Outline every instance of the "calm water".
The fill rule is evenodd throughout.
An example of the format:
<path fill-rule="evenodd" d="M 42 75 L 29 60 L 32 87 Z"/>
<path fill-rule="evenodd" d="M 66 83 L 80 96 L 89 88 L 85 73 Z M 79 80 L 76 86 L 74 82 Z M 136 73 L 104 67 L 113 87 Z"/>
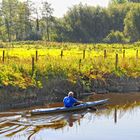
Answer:
<path fill-rule="evenodd" d="M 20 115 L 8 115 L 8 113 L 3 113 L 4 114 L 3 116 L 1 112 L 0 123 L 0 140 L 86 140 L 84 139 L 91 140 L 103 140 L 101 139 L 108 140 L 139 140 L 140 138 L 140 107 L 137 103 L 133 103 L 133 104 L 122 105 L 111 107 L 112 106 L 101 108 L 97 111 L 87 110 L 80 112 L 74 113 L 70 113 L 51 115 L 21 117 Z"/>

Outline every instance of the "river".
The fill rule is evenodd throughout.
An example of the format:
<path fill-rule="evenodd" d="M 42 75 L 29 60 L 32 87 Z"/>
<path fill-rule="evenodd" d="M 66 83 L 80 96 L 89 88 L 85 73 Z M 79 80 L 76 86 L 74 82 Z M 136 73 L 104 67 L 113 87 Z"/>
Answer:
<path fill-rule="evenodd" d="M 97 111 L 91 110 L 86 110 L 75 112 L 57 114 L 49 115 L 45 115 L 29 116 L 31 115 L 21 116 L 17 110 L 10 112 L 0 112 L 0 140 L 86 140 L 84 139 L 91 140 L 103 140 L 101 139 L 109 140 L 140 140 L 140 102 L 134 101 L 125 103 L 121 102 L 113 104 L 111 103 L 102 107 L 99 107 Z"/>

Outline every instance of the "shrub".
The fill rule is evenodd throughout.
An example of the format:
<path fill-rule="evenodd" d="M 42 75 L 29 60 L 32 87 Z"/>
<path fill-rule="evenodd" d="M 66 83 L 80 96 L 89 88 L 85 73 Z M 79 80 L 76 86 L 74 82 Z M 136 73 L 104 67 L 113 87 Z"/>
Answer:
<path fill-rule="evenodd" d="M 106 37 L 106 39 L 105 37 L 103 41 L 106 43 L 126 43 L 127 41 L 127 40 L 122 32 L 118 31 L 111 31 L 111 33 L 109 33 Z"/>

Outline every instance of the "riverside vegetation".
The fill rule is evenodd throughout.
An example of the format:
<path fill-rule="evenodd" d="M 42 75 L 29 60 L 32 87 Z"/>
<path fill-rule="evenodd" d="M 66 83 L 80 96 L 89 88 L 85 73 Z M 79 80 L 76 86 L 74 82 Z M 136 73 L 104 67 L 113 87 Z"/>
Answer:
<path fill-rule="evenodd" d="M 129 82 L 128 78 L 139 79 L 140 73 L 140 63 L 138 54 L 139 50 L 139 43 L 131 44 L 86 44 L 66 43 L 44 42 L 25 42 L 1 43 L 2 48 L 0 50 L 1 57 L 0 68 L 0 94 L 2 103 L 13 102 L 18 102 L 20 103 L 27 99 L 29 103 L 34 101 L 32 99 L 38 100 L 38 97 L 41 101 L 44 100 L 58 100 L 62 97 L 70 90 L 74 90 L 77 94 L 81 92 L 96 92 L 96 90 L 106 86 L 107 80 L 112 80 L 112 84 L 116 86 L 114 82 L 120 83 L 120 79 L 126 78 Z M 119 82 L 114 80 L 119 77 Z"/>
<path fill-rule="evenodd" d="M 140 0 L 110 0 L 108 7 L 92 6 L 80 3 L 71 7 L 62 18 L 54 17 L 52 5 L 46 1 L 37 6 L 33 1 L 7 0 L 2 0 L 0 3 L 0 57 L 0 110 L 5 107 L 7 108 L 31 106 L 37 104 L 37 105 L 55 101 L 61 101 L 67 92 L 71 90 L 75 92 L 76 96 L 87 95 L 82 93 L 97 92 L 95 93 L 122 92 L 136 92 L 140 91 L 140 63 L 139 59 L 140 33 Z M 112 44 L 102 44 L 104 43 L 114 43 Z M 67 42 L 74 42 L 72 43 L 65 43 Z"/>

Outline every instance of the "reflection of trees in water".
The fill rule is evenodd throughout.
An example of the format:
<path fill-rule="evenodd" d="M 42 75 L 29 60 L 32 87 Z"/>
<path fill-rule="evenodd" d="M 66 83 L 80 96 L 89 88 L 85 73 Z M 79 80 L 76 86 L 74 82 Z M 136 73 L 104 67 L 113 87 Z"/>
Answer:
<path fill-rule="evenodd" d="M 80 123 L 81 119 L 86 118 L 86 120 L 89 120 L 89 124 L 90 123 L 96 120 L 94 119 L 96 118 L 100 119 L 100 117 L 112 117 L 113 115 L 114 122 L 117 123 L 117 120 L 122 117 L 127 113 L 131 113 L 133 115 L 135 112 L 136 107 L 140 105 L 140 104 L 135 102 L 132 104 L 118 105 L 114 106 L 110 106 L 102 108 L 97 111 L 96 112 L 91 110 L 78 112 L 74 113 L 69 113 L 52 115 L 48 116 L 47 115 L 35 117 L 36 116 L 32 116 L 28 118 L 23 118 L 24 121 L 23 122 L 21 118 L 16 120 L 0 120 L 0 135 L 3 135 L 7 137 L 11 137 L 17 139 L 19 139 L 24 136 L 28 138 L 28 140 L 30 140 L 36 137 L 39 132 L 44 129 L 58 129 L 63 128 L 68 125 L 70 126 L 68 127 L 73 127 L 74 123 L 80 125 Z"/>
<path fill-rule="evenodd" d="M 80 126 L 80 119 L 82 119 L 87 112 L 85 111 L 86 112 L 74 113 L 67 113 L 63 114 L 63 117 L 59 117 L 62 119 L 56 121 L 52 121 L 51 123 L 46 126 L 47 125 L 42 126 L 44 125 L 39 126 L 35 126 L 34 129 L 31 130 L 31 134 L 29 135 L 28 140 L 30 140 L 34 135 L 40 131 L 45 128 L 58 129 L 65 127 L 67 124 L 71 127 L 73 127 L 73 123 L 77 121 Z M 58 119 L 57 116 L 56 119 Z"/>
<path fill-rule="evenodd" d="M 58 122 L 54 122 L 54 124 L 43 125 L 39 126 L 25 126 L 19 125 L 15 127 L 12 129 L 6 130 L 8 131 L 3 131 L 3 133 L 9 132 L 10 133 L 5 135 L 5 136 L 10 137 L 15 135 L 23 131 L 28 135 L 29 133 L 28 139 L 31 139 L 32 135 L 33 136 L 40 131 L 45 128 L 47 128 L 58 129 L 63 127 L 67 124 L 63 121 L 56 121 Z M 18 130 L 16 129 L 19 128 Z"/>
<path fill-rule="evenodd" d="M 98 111 L 95 113 L 97 118 L 98 117 L 105 115 L 103 116 L 106 117 L 113 116 L 114 122 L 115 123 L 117 123 L 117 120 L 122 118 L 124 115 L 130 113 L 128 114 L 132 115 L 136 112 L 136 108 L 140 106 L 140 102 L 132 102 L 134 103 L 129 103 L 122 105 L 111 105 L 109 106 L 108 104 L 107 108 L 109 109 L 103 110 L 98 112 Z"/>
<path fill-rule="evenodd" d="M 28 140 L 34 139 L 32 138 L 36 136 L 37 132 L 38 134 L 41 130 L 46 129 L 59 129 L 65 127 L 66 125 L 70 125 L 68 126 L 72 127 L 74 122 L 78 122 L 79 126 L 80 124 L 80 119 L 84 117 L 84 116 L 87 112 L 85 111 L 81 111 L 83 112 L 75 113 L 70 113 L 60 114 L 49 116 L 42 116 L 34 117 L 34 116 L 30 118 L 22 118 L 15 120 L 12 119 L 12 120 L 0 122 L 0 136 L 1 134 L 7 137 L 11 137 L 16 139 L 20 139 L 24 134 L 24 138 L 26 136 Z"/>
<path fill-rule="evenodd" d="M 78 120 L 79 122 L 80 120 L 83 116 L 83 114 L 78 114 L 78 116 L 76 117 L 72 116 L 74 115 L 70 113 L 69 114 L 65 114 L 61 116 L 62 115 L 56 115 L 51 117 L 51 116 L 48 117 L 50 121 L 45 124 L 31 124 L 37 119 L 32 118 L 32 123 L 30 122 L 29 124 L 30 119 L 24 122 L 20 122 L 19 120 L 15 120 L 10 122 L 11 121 L 5 122 L 4 121 L 1 125 L 1 122 L 0 121 L 1 126 L 0 124 L 0 134 L 2 134 L 7 137 L 17 137 L 17 139 L 21 139 L 20 138 L 23 134 L 27 136 L 28 136 L 28 140 L 32 139 L 36 134 L 37 133 L 44 129 L 50 129 L 48 128 L 54 129 L 58 129 L 62 128 L 68 124 L 70 125 L 68 126 L 72 126 L 74 124 L 72 123 Z M 41 115 L 38 119 L 40 118 L 41 121 Z M 44 118 L 43 118 L 44 120 L 46 119 Z M 21 118 L 20 120 L 22 120 Z M 23 119 L 24 121 L 24 118 Z"/>
<path fill-rule="evenodd" d="M 23 131 L 29 127 L 27 126 L 23 126 L 11 123 L 12 122 L 6 122 L 8 123 L 4 123 L 0 125 L 1 126 L 0 129 L 0 136 L 1 134 L 6 136 L 7 137 L 11 137 L 17 134 L 22 131 Z"/>
<path fill-rule="evenodd" d="M 32 139 L 30 138 L 32 137 L 37 133 L 43 129 L 46 128 L 58 129 L 64 127 L 66 125 L 66 121 L 62 120 L 59 120 L 51 122 L 45 125 L 46 124 L 42 125 L 31 125 L 29 124 L 28 126 L 27 121 L 25 124 L 23 123 L 18 122 L 18 120 L 16 121 L 7 122 L 3 123 L 5 122 L 1 123 L 0 121 L 0 136 L 1 134 L 7 137 L 13 137 L 11 136 L 18 137 L 17 139 L 20 139 L 20 136 L 24 134 L 24 135 L 28 136 L 26 135 L 30 135 L 28 137 L 28 139 Z"/>
<path fill-rule="evenodd" d="M 35 134 L 39 132 L 43 129 L 49 128 L 56 129 L 63 128 L 66 124 L 66 122 L 62 120 L 53 122 L 50 124 L 38 126 L 34 126 L 32 129 L 32 130 L 29 131 L 30 133 L 29 137 L 28 135 L 28 140 L 31 140 L 32 137 L 36 135 Z"/>

